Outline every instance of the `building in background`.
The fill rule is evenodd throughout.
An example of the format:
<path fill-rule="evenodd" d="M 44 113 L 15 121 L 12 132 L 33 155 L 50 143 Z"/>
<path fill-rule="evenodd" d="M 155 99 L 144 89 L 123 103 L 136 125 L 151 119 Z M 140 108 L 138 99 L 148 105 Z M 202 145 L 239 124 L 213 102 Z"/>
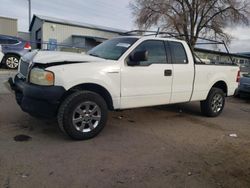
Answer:
<path fill-rule="evenodd" d="M 16 38 L 18 35 L 18 28 L 17 24 L 18 20 L 14 18 L 2 17 L 0 15 L 0 34 L 3 35 L 15 36 Z"/>
<path fill-rule="evenodd" d="M 236 53 L 239 55 L 243 55 L 249 57 L 250 57 L 250 52 L 243 52 L 241 53 Z"/>
<path fill-rule="evenodd" d="M 18 31 L 18 37 L 21 38 L 26 41 L 30 41 L 30 33 L 28 32 Z"/>
<path fill-rule="evenodd" d="M 206 49 L 196 48 L 195 51 L 195 55 L 196 53 L 198 57 L 202 59 L 202 61 L 203 61 L 208 64 L 219 64 L 223 63 L 224 64 L 229 63 L 229 64 L 233 62 L 234 63 L 238 64 L 240 67 L 242 72 L 250 72 L 250 56 L 245 53 L 243 54 L 235 54 L 231 53 L 229 54 L 225 52 L 215 51 Z"/>
<path fill-rule="evenodd" d="M 108 39 L 118 36 L 126 31 L 121 30 L 107 27 L 94 25 L 85 23 L 81 23 L 72 21 L 55 18 L 44 16 L 34 15 L 29 29 L 31 33 L 31 41 L 33 48 L 53 50 L 60 48 L 60 50 L 66 49 L 72 47 L 80 48 L 87 51 L 95 46 Z"/>
<path fill-rule="evenodd" d="M 17 37 L 21 38 L 26 41 L 29 41 L 30 39 L 30 33 L 28 32 L 18 31 L 18 19 L 15 18 L 3 17 L 0 16 L 0 35 L 4 35 Z"/>

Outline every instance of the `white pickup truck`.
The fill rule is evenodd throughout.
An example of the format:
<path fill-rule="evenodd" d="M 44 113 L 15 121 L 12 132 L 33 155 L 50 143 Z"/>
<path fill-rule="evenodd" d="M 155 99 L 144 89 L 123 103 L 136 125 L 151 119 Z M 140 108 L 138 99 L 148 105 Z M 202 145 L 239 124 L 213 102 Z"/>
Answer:
<path fill-rule="evenodd" d="M 192 53 L 189 47 L 185 41 L 166 38 L 147 36 L 148 37 L 129 36 L 115 38 L 107 41 L 90 50 L 87 55 L 63 52 L 34 51 L 24 56 L 21 60 L 18 73 L 14 79 L 9 79 L 10 85 L 15 92 L 17 103 L 21 106 L 22 110 L 34 116 L 53 117 L 57 117 L 60 128 L 72 138 L 80 140 L 88 139 L 97 135 L 104 127 L 107 121 L 108 114 L 108 110 L 116 110 L 187 102 L 196 101 L 201 101 L 201 110 L 204 115 L 211 117 L 217 116 L 222 112 L 225 102 L 225 96 L 229 96 L 233 95 L 238 84 L 237 83 L 239 68 L 237 65 L 206 65 L 200 63 L 196 64 Z"/>

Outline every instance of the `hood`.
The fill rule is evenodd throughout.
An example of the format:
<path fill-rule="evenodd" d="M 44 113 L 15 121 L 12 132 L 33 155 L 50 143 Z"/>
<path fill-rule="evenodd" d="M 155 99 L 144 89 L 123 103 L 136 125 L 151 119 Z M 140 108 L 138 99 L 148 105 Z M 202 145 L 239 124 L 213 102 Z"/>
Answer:
<path fill-rule="evenodd" d="M 65 65 L 68 61 L 70 64 L 70 62 L 74 63 L 75 62 L 92 62 L 107 61 L 104 59 L 100 58 L 84 54 L 68 52 L 50 51 L 31 51 L 33 52 L 27 53 L 24 57 L 23 55 L 23 59 L 30 62 L 31 61 L 35 63 L 44 64 L 56 63 L 65 62 Z"/>

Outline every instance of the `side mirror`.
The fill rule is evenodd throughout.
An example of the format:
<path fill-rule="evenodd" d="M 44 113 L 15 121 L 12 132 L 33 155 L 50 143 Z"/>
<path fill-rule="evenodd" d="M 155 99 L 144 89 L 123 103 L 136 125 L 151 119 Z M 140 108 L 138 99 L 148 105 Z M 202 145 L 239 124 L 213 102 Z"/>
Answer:
<path fill-rule="evenodd" d="M 132 53 L 129 57 L 129 61 L 126 63 L 130 66 L 134 66 L 139 65 L 140 62 L 143 61 L 147 61 L 148 59 L 148 51 L 139 51 Z"/>

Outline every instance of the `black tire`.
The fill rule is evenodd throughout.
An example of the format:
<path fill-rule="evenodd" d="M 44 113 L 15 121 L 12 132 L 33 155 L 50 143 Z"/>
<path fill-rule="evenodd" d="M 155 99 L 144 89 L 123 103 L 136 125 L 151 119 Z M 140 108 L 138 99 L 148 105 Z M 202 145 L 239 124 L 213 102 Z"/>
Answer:
<path fill-rule="evenodd" d="M 5 68 L 10 69 L 17 69 L 19 64 L 20 56 L 13 54 L 6 54 L 4 57 L 2 62 Z"/>
<path fill-rule="evenodd" d="M 77 91 L 66 98 L 59 108 L 57 118 L 59 126 L 63 132 L 73 139 L 78 140 L 83 140 L 90 139 L 94 137 L 99 134 L 106 124 L 108 115 L 108 110 L 107 105 L 105 101 L 99 94 L 89 91 Z M 81 109 L 81 105 L 86 105 L 84 104 L 92 105 L 98 109 L 97 115 L 92 115 L 96 117 L 100 118 L 99 122 L 90 118 L 92 117 L 91 113 L 95 109 L 90 110 L 90 106 L 88 109 L 89 114 L 87 118 L 86 112 L 87 114 L 87 109 Z M 78 123 L 73 123 L 73 119 L 76 115 L 80 116 L 75 120 L 82 118 L 81 122 L 77 122 L 80 123 L 78 128 Z M 80 107 L 81 115 L 77 113 Z M 82 131 L 78 130 L 83 126 L 83 130 Z M 91 119 L 92 120 L 85 120 L 85 118 Z M 86 132 L 87 129 L 90 132 Z M 95 122 L 95 125 L 92 123 Z M 89 121 L 89 123 L 86 122 Z M 99 111 L 99 116 L 98 114 Z M 83 116 L 82 115 L 83 112 Z"/>
<path fill-rule="evenodd" d="M 203 101 L 202 100 L 200 104 L 201 108 L 201 112 L 206 116 L 211 117 L 216 117 L 221 114 L 224 108 L 225 104 L 225 95 L 223 91 L 221 89 L 217 88 L 212 88 L 209 93 L 207 99 Z"/>

